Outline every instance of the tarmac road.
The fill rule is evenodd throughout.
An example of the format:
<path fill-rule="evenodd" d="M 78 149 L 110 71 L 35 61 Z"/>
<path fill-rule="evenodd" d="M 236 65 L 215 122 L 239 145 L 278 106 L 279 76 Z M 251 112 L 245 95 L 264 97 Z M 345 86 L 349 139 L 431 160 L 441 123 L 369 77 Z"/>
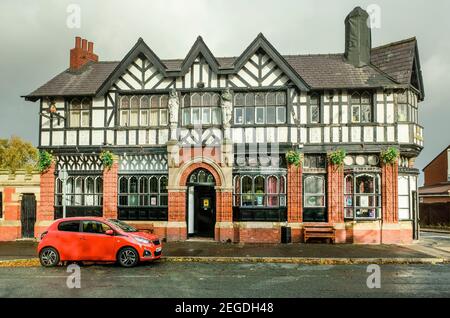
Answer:
<path fill-rule="evenodd" d="M 369 289 L 366 284 L 367 279 L 370 274 L 366 272 L 368 266 L 362 265 L 331 266 L 325 265 L 314 266 L 308 265 L 258 263 L 254 264 L 222 263 L 209 264 L 201 263 L 162 263 L 162 262 L 126 269 L 110 265 L 97 265 L 81 267 L 81 288 L 69 289 L 66 284 L 68 274 L 65 267 L 51 268 L 0 268 L 0 297 L 162 297 L 188 298 L 193 297 L 220 297 L 224 298 L 235 297 L 333 297 L 450 297 L 450 265 L 381 265 L 381 289 Z"/>

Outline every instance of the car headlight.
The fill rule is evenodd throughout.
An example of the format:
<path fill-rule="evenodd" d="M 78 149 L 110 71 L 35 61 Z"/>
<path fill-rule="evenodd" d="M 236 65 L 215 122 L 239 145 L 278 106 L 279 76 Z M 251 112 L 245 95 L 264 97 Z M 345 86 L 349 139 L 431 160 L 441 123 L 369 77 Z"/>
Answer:
<path fill-rule="evenodd" d="M 140 237 L 134 237 L 134 238 L 138 243 L 145 244 L 149 244 L 150 242 L 150 241 L 144 238 Z"/>

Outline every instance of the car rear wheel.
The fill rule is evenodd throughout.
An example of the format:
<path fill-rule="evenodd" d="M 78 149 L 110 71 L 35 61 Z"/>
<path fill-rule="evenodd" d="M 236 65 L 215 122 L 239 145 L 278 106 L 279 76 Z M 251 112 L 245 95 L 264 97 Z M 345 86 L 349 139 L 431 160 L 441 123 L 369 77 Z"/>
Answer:
<path fill-rule="evenodd" d="M 125 247 L 127 248 L 124 248 L 119 251 L 117 259 L 119 264 L 124 267 L 132 267 L 137 265 L 139 261 L 139 256 L 137 252 L 134 248 L 129 247 Z"/>
<path fill-rule="evenodd" d="M 59 254 L 57 250 L 51 247 L 46 247 L 41 250 L 39 257 L 41 265 L 45 267 L 53 267 L 59 264 L 60 260 L 60 258 Z"/>

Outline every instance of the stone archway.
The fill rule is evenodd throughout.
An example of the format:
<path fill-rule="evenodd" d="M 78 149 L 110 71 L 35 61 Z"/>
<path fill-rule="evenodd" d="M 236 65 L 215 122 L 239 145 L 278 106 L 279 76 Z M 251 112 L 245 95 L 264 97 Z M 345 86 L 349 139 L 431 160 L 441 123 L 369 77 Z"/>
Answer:
<path fill-rule="evenodd" d="M 187 222 L 188 204 L 188 179 L 191 174 L 198 169 L 203 169 L 212 174 L 215 180 L 215 212 L 216 218 L 214 239 L 220 241 L 233 240 L 232 207 L 232 167 L 220 165 L 211 159 L 203 157 L 198 157 L 184 163 L 178 167 L 169 168 L 169 196 L 168 219 L 167 235 L 170 240 L 182 240 L 188 238 L 188 226 Z"/>

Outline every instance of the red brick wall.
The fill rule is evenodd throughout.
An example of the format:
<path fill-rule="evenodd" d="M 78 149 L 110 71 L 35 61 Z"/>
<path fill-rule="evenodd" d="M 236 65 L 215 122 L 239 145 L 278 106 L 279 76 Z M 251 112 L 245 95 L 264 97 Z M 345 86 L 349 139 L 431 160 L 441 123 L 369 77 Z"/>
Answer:
<path fill-rule="evenodd" d="M 37 210 L 36 221 L 43 221 L 54 220 L 54 204 L 55 182 L 55 164 L 53 163 L 49 169 L 44 173 L 41 174 L 40 181 L 40 201 L 37 206 Z"/>
<path fill-rule="evenodd" d="M 301 165 L 298 167 L 294 165 L 289 165 L 288 169 L 287 182 L 287 205 L 288 223 L 301 223 L 303 210 L 302 205 L 302 169 Z"/>
<path fill-rule="evenodd" d="M 281 232 L 280 228 L 270 228 L 272 229 L 264 228 L 240 228 L 236 229 L 238 232 L 237 236 L 240 242 L 243 243 L 280 243 L 281 239 Z"/>
<path fill-rule="evenodd" d="M 104 169 L 103 174 L 103 216 L 106 218 L 117 218 L 118 213 L 117 209 L 118 181 L 118 163 L 115 161 L 110 169 Z"/>
<path fill-rule="evenodd" d="M 232 222 L 233 218 L 232 211 L 232 192 L 227 191 L 223 192 L 217 191 L 216 194 L 216 221 L 219 222 Z"/>
<path fill-rule="evenodd" d="M 217 163 L 220 164 L 221 158 L 221 148 L 219 147 L 191 147 L 187 148 L 181 148 L 179 152 L 180 156 L 180 165 L 193 159 L 193 158 L 200 157 L 207 158 L 211 160 L 213 160 Z"/>
<path fill-rule="evenodd" d="M 344 184 L 344 179 L 343 166 L 335 165 L 329 163 L 327 169 L 327 174 L 328 178 L 327 185 L 327 195 L 328 217 L 328 223 L 340 223 L 344 222 L 344 194 L 343 190 Z"/>
<path fill-rule="evenodd" d="M 448 151 L 444 151 L 429 164 L 424 170 L 424 186 L 434 185 L 443 182 L 447 182 L 448 174 Z"/>
<path fill-rule="evenodd" d="M 171 222 L 182 222 L 186 221 L 186 194 L 185 192 L 181 192 L 169 191 L 168 196 L 168 221 Z"/>
<path fill-rule="evenodd" d="M 382 195 L 382 217 L 384 222 L 391 223 L 398 223 L 398 165 L 399 164 L 395 163 L 391 165 L 382 165 L 382 173 L 381 177 L 382 181 L 381 187 Z"/>

